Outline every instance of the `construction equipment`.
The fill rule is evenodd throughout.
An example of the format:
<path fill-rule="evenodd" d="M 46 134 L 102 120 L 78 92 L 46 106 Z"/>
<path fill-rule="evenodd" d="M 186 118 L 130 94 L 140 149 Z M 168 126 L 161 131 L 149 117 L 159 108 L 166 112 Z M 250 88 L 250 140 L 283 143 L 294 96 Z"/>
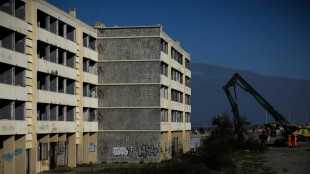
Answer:
<path fill-rule="evenodd" d="M 287 124 L 289 124 L 285 117 L 278 112 L 252 87 L 237 73 L 236 72 L 233 76 L 223 88 L 224 89 L 229 101 L 230 105 L 231 105 L 234 118 L 235 130 L 237 135 L 240 140 L 243 139 L 243 131 L 244 129 L 243 124 L 240 118 L 238 106 L 235 100 L 237 97 L 236 92 L 236 84 L 246 92 L 249 92 L 261 106 L 269 112 L 273 117 L 275 121 L 281 125 L 284 129 L 285 136 L 289 134 L 289 132 L 287 128 Z M 229 89 L 230 87 L 234 87 L 234 95 L 235 99 L 233 97 Z"/>
<path fill-rule="evenodd" d="M 305 139 L 310 139 L 310 130 L 306 128 L 300 128 L 302 129 L 298 129 L 295 131 L 293 133 L 294 136 L 297 136 L 298 141 L 305 141 Z"/>

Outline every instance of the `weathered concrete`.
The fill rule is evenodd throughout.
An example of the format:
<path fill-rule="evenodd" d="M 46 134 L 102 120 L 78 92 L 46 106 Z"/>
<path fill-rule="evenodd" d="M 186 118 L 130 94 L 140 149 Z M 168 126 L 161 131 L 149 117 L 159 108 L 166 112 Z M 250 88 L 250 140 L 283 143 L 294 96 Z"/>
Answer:
<path fill-rule="evenodd" d="M 161 153 L 160 144 L 160 132 L 102 132 L 98 134 L 98 162 L 110 162 L 108 163 L 116 162 L 123 163 L 121 162 L 138 163 L 142 162 L 145 163 L 156 163 L 160 162 L 160 151 Z"/>
<path fill-rule="evenodd" d="M 133 28 L 135 27 L 127 28 L 106 28 L 103 30 L 98 30 L 97 35 L 98 33 L 98 37 L 121 37 L 140 36 L 160 36 L 160 30 L 161 26 L 155 26 L 151 27 L 139 27 Z"/>
<path fill-rule="evenodd" d="M 108 108 L 110 109 L 98 109 L 97 112 L 98 112 L 99 130 L 160 130 L 160 109 L 140 109 L 142 108 L 136 109 L 114 109 Z"/>
<path fill-rule="evenodd" d="M 116 86 L 113 85 L 109 86 L 98 86 L 98 89 L 99 107 L 125 107 L 132 106 L 130 107 L 141 106 L 159 106 L 160 104 L 160 85 L 144 85 L 122 86 Z"/>
<path fill-rule="evenodd" d="M 97 48 L 99 53 L 98 57 L 99 56 L 98 60 L 141 60 L 160 59 L 160 38 L 139 38 L 131 39 L 127 38 L 125 39 L 102 39 L 97 40 Z"/>
<path fill-rule="evenodd" d="M 99 84 L 102 83 L 159 83 L 160 81 L 160 63 L 159 61 L 156 61 L 152 62 L 110 62 L 98 63 L 98 72 Z"/>

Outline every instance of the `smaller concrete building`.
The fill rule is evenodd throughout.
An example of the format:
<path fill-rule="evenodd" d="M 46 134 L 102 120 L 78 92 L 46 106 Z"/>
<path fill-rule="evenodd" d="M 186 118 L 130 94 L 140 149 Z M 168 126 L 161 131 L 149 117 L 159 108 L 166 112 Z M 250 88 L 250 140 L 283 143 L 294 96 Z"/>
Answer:
<path fill-rule="evenodd" d="M 94 26 L 97 30 L 98 57 L 98 96 L 99 100 L 98 109 L 99 130 L 98 137 L 98 162 L 131 162 L 136 163 L 143 162 L 148 163 L 159 162 L 163 160 L 170 159 L 179 152 L 187 152 L 189 149 L 191 125 L 190 120 L 191 107 L 190 100 L 191 91 L 190 84 L 191 73 L 190 68 L 190 54 L 182 49 L 179 42 L 173 41 L 168 35 L 163 32 L 161 25 L 154 26 L 122 27 L 106 27 L 102 24 L 98 23 Z"/>

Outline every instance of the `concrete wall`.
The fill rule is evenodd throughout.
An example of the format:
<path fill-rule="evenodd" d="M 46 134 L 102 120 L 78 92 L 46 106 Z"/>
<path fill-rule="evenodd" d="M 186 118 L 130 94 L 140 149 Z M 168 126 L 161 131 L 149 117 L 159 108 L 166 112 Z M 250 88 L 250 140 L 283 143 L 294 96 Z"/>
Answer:
<path fill-rule="evenodd" d="M 158 61 L 154 61 L 148 62 L 110 62 L 98 63 L 99 80 L 99 84 L 102 83 L 159 83 L 160 81 L 160 62 Z"/>
<path fill-rule="evenodd" d="M 123 163 L 121 162 L 138 163 L 142 162 L 145 163 L 156 163 L 160 162 L 160 136 L 159 132 L 102 132 L 98 134 L 98 162 L 110 162 L 108 163 L 116 162 Z"/>
<path fill-rule="evenodd" d="M 160 109 L 140 109 L 142 108 L 136 109 L 117 109 L 108 108 L 104 109 L 98 109 L 99 130 L 159 130 L 160 128 Z"/>
<path fill-rule="evenodd" d="M 160 85 L 143 85 L 121 86 L 116 86 L 112 85 L 110 86 L 98 86 L 99 107 L 128 107 L 128 106 L 132 107 L 145 106 L 145 107 L 150 106 L 159 106 L 160 104 Z"/>
<path fill-rule="evenodd" d="M 131 27 L 130 29 L 126 28 L 106 28 L 103 30 L 98 30 L 98 37 L 121 37 L 140 36 L 160 36 L 160 32 L 161 26 L 154 26 L 152 27 L 137 27 L 135 28 Z"/>
<path fill-rule="evenodd" d="M 141 60 L 160 59 L 160 39 L 159 37 L 157 38 L 139 38 L 131 39 L 133 38 L 111 39 L 99 39 L 97 42 L 97 47 L 99 54 L 99 61 L 104 60 Z"/>

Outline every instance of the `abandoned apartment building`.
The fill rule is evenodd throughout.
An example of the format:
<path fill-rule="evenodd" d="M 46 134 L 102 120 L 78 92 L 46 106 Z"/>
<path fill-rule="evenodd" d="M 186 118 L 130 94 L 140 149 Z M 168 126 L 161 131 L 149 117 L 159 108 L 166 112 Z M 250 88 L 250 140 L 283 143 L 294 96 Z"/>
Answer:
<path fill-rule="evenodd" d="M 95 47 L 97 34 L 95 29 L 75 18 L 75 9 L 71 9 L 70 14 L 64 12 L 42 0 L 1 0 L 0 5 L 0 105 L 0 173 L 36 173 L 62 166 L 74 167 L 81 163 L 97 162 L 97 138 L 98 124 L 96 117 L 96 111 L 98 104 L 98 99 L 96 95 L 96 87 L 98 82 L 97 69 L 98 54 Z"/>
<path fill-rule="evenodd" d="M 37 173 L 59 167 L 74 167 L 78 164 L 86 163 L 113 162 L 159 162 L 170 158 L 181 151 L 185 152 L 189 150 L 190 128 L 191 130 L 190 117 L 191 110 L 190 101 L 191 92 L 190 83 L 191 74 L 190 67 L 190 54 L 182 49 L 179 42 L 173 41 L 168 35 L 164 33 L 161 25 L 138 27 L 105 27 L 102 23 L 97 23 L 94 28 L 76 18 L 76 10 L 70 7 L 69 14 L 42 0 L 1 0 L 0 5 L 0 134 L 0 173 Z"/>

